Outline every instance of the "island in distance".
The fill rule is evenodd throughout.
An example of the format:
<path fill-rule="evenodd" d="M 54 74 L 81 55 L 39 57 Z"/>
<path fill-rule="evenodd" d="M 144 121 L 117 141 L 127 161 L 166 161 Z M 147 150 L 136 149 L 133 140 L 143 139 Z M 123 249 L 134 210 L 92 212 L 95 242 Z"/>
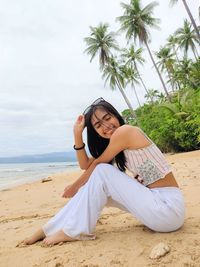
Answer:
<path fill-rule="evenodd" d="M 75 152 L 74 151 L 70 151 L 68 152 L 55 152 L 42 154 L 28 155 L 19 156 L 11 157 L 0 157 L 0 164 L 15 163 L 36 163 L 55 162 L 75 162 L 77 161 Z"/>

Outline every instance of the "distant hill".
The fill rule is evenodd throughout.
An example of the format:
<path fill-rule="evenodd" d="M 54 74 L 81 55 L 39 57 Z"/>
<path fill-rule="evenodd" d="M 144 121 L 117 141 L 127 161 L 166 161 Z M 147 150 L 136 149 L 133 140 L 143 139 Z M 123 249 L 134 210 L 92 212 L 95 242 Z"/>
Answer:
<path fill-rule="evenodd" d="M 26 155 L 13 157 L 0 157 L 0 164 L 7 163 L 35 163 L 54 162 L 72 162 L 77 161 L 75 151 L 72 151 L 68 152 L 55 152 L 43 154 L 30 155 Z"/>

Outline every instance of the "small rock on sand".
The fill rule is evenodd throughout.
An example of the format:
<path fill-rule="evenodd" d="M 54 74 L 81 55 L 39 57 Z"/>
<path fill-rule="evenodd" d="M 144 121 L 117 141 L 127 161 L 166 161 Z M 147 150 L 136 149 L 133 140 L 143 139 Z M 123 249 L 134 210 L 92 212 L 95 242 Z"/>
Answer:
<path fill-rule="evenodd" d="M 155 246 L 153 248 L 149 256 L 152 259 L 157 259 L 161 257 L 166 255 L 166 254 L 170 252 L 170 249 L 168 245 L 164 243 L 160 243 Z"/>

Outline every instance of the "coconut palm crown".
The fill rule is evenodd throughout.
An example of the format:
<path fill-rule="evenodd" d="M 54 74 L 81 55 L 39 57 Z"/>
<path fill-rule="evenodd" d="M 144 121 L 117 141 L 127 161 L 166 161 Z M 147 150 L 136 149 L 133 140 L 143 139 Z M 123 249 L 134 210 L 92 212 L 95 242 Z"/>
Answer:
<path fill-rule="evenodd" d="M 153 12 L 153 10 L 158 4 L 156 1 L 152 2 L 146 6 L 142 9 L 141 5 L 140 0 L 131 0 L 129 4 L 121 3 L 121 5 L 124 11 L 123 15 L 118 17 L 117 20 L 120 22 L 121 26 L 120 30 L 126 32 L 126 37 L 128 41 L 133 38 L 135 42 L 137 39 L 142 43 L 146 43 L 150 38 L 149 32 L 149 28 L 159 28 L 158 24 L 160 20 L 152 16 Z"/>
<path fill-rule="evenodd" d="M 194 18 L 190 10 L 186 0 L 182 0 L 184 6 L 187 12 L 193 26 L 197 36 L 200 42 L 200 30 L 196 23 Z M 170 5 L 172 5 L 172 6 L 178 2 L 178 0 L 170 0 Z M 199 15 L 200 13 L 200 7 L 199 9 Z"/>
<path fill-rule="evenodd" d="M 179 42 L 179 47 L 183 49 L 184 51 L 184 56 L 187 57 L 188 50 L 190 47 L 193 52 L 196 59 L 198 58 L 198 53 L 195 44 L 196 43 L 200 44 L 199 40 L 198 39 L 197 35 L 196 35 L 194 30 L 192 30 L 191 25 L 188 20 L 184 20 L 184 23 L 183 27 L 178 29 L 175 33 L 177 38 L 178 38 Z"/>
<path fill-rule="evenodd" d="M 169 95 L 163 79 L 157 67 L 154 59 L 150 49 L 148 43 L 150 39 L 149 29 L 155 27 L 153 28 L 158 28 L 158 25 L 159 19 L 153 17 L 153 10 L 158 4 L 156 1 L 152 2 L 143 8 L 141 6 L 141 0 L 130 0 L 129 4 L 124 3 L 120 3 L 124 11 L 123 15 L 119 17 L 117 17 L 117 19 L 120 23 L 121 24 L 120 31 L 126 32 L 126 37 L 128 41 L 128 42 L 133 38 L 136 43 L 138 39 L 141 44 L 145 44 L 151 59 L 157 72 L 164 89 L 164 90 L 170 102 L 170 97 Z"/>
<path fill-rule="evenodd" d="M 83 39 L 86 43 L 87 47 L 84 52 L 91 56 L 90 61 L 90 63 L 99 52 L 99 59 L 100 67 L 102 68 L 105 64 L 105 63 L 109 61 L 110 56 L 112 55 L 111 51 L 112 49 L 117 50 L 119 49 L 118 45 L 115 39 L 116 34 L 113 32 L 108 32 L 108 27 L 110 26 L 106 23 L 101 23 L 96 27 L 94 27 L 90 26 L 90 36 Z"/>

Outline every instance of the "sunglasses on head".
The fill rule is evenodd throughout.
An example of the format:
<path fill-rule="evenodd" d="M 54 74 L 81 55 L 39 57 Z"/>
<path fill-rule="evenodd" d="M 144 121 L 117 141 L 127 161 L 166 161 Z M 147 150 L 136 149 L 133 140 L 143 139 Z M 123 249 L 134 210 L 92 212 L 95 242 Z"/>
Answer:
<path fill-rule="evenodd" d="M 96 106 L 100 104 L 102 102 L 107 102 L 101 97 L 97 99 L 96 99 L 93 103 L 84 110 L 83 115 L 85 115 L 89 112 L 91 108 Z"/>

